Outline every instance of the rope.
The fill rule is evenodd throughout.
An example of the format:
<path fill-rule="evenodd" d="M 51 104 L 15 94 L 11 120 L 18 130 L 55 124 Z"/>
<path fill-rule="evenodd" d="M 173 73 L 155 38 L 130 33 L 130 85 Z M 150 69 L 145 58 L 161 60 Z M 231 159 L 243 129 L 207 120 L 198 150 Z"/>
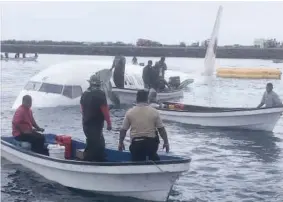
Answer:
<path fill-rule="evenodd" d="M 153 163 L 153 165 L 155 165 L 161 172 L 165 173 L 168 173 L 168 171 L 165 171 L 158 166 L 154 161 L 150 160 L 148 161 Z"/>

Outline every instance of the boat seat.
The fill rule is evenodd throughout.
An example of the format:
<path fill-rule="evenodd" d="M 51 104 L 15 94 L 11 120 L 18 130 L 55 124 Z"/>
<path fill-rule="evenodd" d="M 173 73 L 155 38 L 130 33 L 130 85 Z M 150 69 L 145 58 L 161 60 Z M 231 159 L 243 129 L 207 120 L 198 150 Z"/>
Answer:
<path fill-rule="evenodd" d="M 21 147 L 25 149 L 29 149 L 27 150 L 31 149 L 31 144 L 29 142 L 19 141 L 18 141 L 14 139 L 14 141 L 15 145 Z"/>

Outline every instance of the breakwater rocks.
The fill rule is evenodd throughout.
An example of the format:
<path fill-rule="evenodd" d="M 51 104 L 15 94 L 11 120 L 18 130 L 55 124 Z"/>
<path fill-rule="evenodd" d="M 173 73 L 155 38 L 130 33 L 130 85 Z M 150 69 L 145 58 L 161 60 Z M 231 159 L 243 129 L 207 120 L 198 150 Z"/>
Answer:
<path fill-rule="evenodd" d="M 5 44 L 1 43 L 1 52 L 15 53 L 18 52 L 45 54 L 59 54 L 82 55 L 97 55 L 114 56 L 120 54 L 125 56 L 156 57 L 164 56 L 167 57 L 182 57 L 203 58 L 205 57 L 206 47 L 150 47 L 128 46 L 102 46 L 80 45 L 54 45 L 16 44 Z M 218 47 L 216 53 L 217 51 L 217 58 L 228 58 L 251 59 L 283 59 L 283 48 L 268 48 L 240 47 Z"/>

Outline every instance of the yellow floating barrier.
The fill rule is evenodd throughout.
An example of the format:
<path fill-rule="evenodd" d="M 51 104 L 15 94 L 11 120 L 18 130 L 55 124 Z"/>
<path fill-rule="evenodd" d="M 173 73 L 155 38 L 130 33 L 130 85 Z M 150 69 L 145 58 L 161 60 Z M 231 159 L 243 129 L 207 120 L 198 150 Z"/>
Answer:
<path fill-rule="evenodd" d="M 281 74 L 282 74 L 280 70 L 275 68 L 218 68 L 216 71 L 216 72 L 217 77 L 228 78 L 237 78 L 256 79 L 281 79 Z"/>

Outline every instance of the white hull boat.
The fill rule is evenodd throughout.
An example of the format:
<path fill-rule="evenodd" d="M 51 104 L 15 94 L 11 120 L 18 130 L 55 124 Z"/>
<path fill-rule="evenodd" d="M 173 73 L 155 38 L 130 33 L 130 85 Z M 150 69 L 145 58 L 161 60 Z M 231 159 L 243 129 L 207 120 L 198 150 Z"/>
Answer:
<path fill-rule="evenodd" d="M 37 61 L 37 58 L 39 57 L 28 57 L 24 58 L 1 58 L 1 60 L 8 62 L 9 61 L 24 62 L 33 61 Z"/>
<path fill-rule="evenodd" d="M 237 129 L 257 130 L 266 131 L 273 131 L 273 130 L 283 111 L 283 107 L 269 108 L 223 108 L 209 107 L 205 107 L 190 105 L 182 105 L 185 107 L 182 109 L 172 109 L 157 107 L 158 110 L 163 120 L 178 122 L 191 125 L 196 125 L 208 127 L 230 128 Z M 166 102 L 165 105 L 174 105 L 179 103 L 172 103 Z"/>
<path fill-rule="evenodd" d="M 160 155 L 161 161 L 130 162 L 130 152 L 123 152 L 107 149 L 107 162 L 90 162 L 73 159 L 69 160 L 56 158 L 35 153 L 18 145 L 17 141 L 12 137 L 5 137 L 1 136 L 1 155 L 8 160 L 14 163 L 22 165 L 41 175 L 47 179 L 68 187 L 109 195 L 117 196 L 130 197 L 146 200 L 155 201 L 166 201 L 169 195 L 171 188 L 182 172 L 188 171 L 191 159 L 187 158 L 183 158 L 165 155 Z M 72 140 L 72 151 L 79 149 L 84 149 L 85 144 L 80 141 Z M 55 135 L 47 134 L 46 139 L 54 138 Z"/>

